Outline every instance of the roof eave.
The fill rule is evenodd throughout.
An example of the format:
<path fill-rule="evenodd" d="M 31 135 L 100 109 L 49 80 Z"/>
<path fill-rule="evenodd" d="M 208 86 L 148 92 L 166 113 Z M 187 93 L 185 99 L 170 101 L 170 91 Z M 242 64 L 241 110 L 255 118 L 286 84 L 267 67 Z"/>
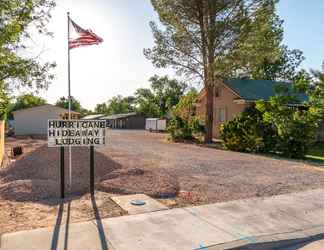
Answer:
<path fill-rule="evenodd" d="M 269 100 L 265 100 L 260 98 L 261 99 L 246 99 L 243 98 L 239 99 L 234 99 L 233 102 L 237 104 L 245 104 L 254 103 L 261 100 L 267 102 L 269 102 Z M 308 106 L 304 103 L 290 103 L 292 104 L 287 104 L 287 106 L 290 106 L 301 107 Z"/>
<path fill-rule="evenodd" d="M 47 104 L 43 104 L 45 105 L 40 105 L 27 108 L 18 110 L 11 112 L 14 114 L 22 112 L 28 110 L 42 107 L 47 106 L 54 107 L 58 109 L 63 110 L 66 112 L 69 112 L 68 109 L 66 109 L 61 107 L 55 106 L 57 105 Z M 72 111 L 71 112 L 72 114 L 76 114 L 80 115 L 80 113 L 75 111 L 70 110 Z"/>

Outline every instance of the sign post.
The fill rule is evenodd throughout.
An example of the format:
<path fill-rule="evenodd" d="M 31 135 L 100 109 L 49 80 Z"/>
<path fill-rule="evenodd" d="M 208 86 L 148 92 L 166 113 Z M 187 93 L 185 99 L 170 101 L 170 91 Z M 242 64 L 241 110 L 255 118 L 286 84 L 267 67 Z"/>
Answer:
<path fill-rule="evenodd" d="M 76 146 L 80 147 L 85 146 L 90 147 L 90 191 L 91 195 L 94 195 L 94 146 L 104 146 L 106 141 L 106 128 L 107 128 L 105 120 L 48 120 L 48 147 L 60 147 L 60 174 L 61 196 L 62 200 L 65 196 L 64 194 L 65 184 L 65 175 L 64 148 Z"/>
<path fill-rule="evenodd" d="M 90 146 L 90 194 L 93 195 L 94 195 L 94 146 Z"/>
<path fill-rule="evenodd" d="M 65 195 L 64 188 L 65 190 L 65 171 L 64 162 L 65 164 L 64 159 L 65 159 L 64 154 L 64 148 L 62 145 L 60 148 L 60 187 L 61 185 L 60 190 L 61 198 L 64 199 Z"/>

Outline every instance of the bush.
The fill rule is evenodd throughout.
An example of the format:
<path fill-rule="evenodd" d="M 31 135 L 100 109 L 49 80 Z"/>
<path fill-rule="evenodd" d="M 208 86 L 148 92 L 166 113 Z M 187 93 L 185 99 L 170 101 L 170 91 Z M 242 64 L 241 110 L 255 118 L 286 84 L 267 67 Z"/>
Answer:
<path fill-rule="evenodd" d="M 264 122 L 271 124 L 275 132 L 273 151 L 289 158 L 304 158 L 308 150 L 315 141 L 320 121 L 314 113 L 313 113 L 311 108 L 304 108 L 304 110 L 299 108 L 280 105 L 277 105 L 277 100 L 274 98 L 268 103 L 261 102 L 257 105 L 259 109 L 264 111 L 263 118 Z"/>
<path fill-rule="evenodd" d="M 318 125 L 316 118 L 312 114 L 310 110 L 306 110 L 302 111 L 297 108 L 279 105 L 274 105 L 277 101 L 271 100 L 275 103 L 268 103 L 261 101 L 257 103 L 257 108 L 250 108 L 237 117 L 233 120 L 222 126 L 220 130 L 224 148 L 235 151 L 246 152 L 276 153 L 289 158 L 303 158 L 310 147 L 315 141 Z"/>
<path fill-rule="evenodd" d="M 193 135 L 193 130 L 191 126 L 183 119 L 179 116 L 174 116 L 169 123 L 168 127 L 168 131 L 170 134 L 171 139 L 174 141 L 191 140 L 194 138 Z"/>
<path fill-rule="evenodd" d="M 272 147 L 273 143 L 273 130 L 263 122 L 261 113 L 253 107 L 249 107 L 241 115 L 237 117 L 233 120 L 221 126 L 220 133 L 224 148 L 235 151 L 246 152 L 264 152 L 268 150 Z"/>
<path fill-rule="evenodd" d="M 181 98 L 179 102 L 172 110 L 172 118 L 168 126 L 168 131 L 172 140 L 175 141 L 191 140 L 195 138 L 195 134 L 202 133 L 204 129 L 199 119 L 195 115 L 195 105 L 197 96 L 197 92 L 194 90 L 190 90 L 186 95 Z"/>
<path fill-rule="evenodd" d="M 308 125 L 298 121 L 298 122 L 293 121 L 287 127 L 286 131 L 278 135 L 276 147 L 277 151 L 281 154 L 286 157 L 293 158 L 304 158 L 310 147 L 315 142 L 315 138 L 316 134 L 315 131 L 309 129 Z"/>
<path fill-rule="evenodd" d="M 267 152 L 279 154 L 286 157 L 293 158 L 304 158 L 310 148 L 316 140 L 318 129 L 324 118 L 324 90 L 323 75 L 315 85 L 311 85 L 308 78 L 302 77 L 293 84 L 293 88 L 286 84 L 278 85 L 276 89 L 276 95 L 271 97 L 268 102 L 261 100 L 256 103 L 255 108 L 251 108 L 242 113 L 241 115 L 221 128 L 221 137 L 224 142 L 224 147 L 231 150 L 253 152 Z M 300 103 L 300 94 L 306 92 L 309 98 L 304 101 L 304 103 Z"/>

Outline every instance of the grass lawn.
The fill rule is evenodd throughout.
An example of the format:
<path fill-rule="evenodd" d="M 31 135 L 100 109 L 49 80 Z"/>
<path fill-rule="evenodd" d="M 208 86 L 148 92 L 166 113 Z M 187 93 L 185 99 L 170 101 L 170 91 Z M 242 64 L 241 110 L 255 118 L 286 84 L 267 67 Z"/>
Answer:
<path fill-rule="evenodd" d="M 311 162 L 319 164 L 324 164 L 324 142 L 320 142 L 322 143 L 317 143 L 311 147 L 311 148 L 305 158 L 311 163 Z M 214 143 L 208 145 L 207 147 L 218 149 L 224 149 L 220 141 L 214 141 Z M 264 155 L 269 156 L 275 158 L 281 159 L 280 155 L 268 153 Z M 203 144 L 201 144 L 205 146 L 207 145 Z"/>
<path fill-rule="evenodd" d="M 317 143 L 310 149 L 308 155 L 307 153 L 306 158 L 312 161 L 318 162 L 320 163 L 324 163 L 324 143 Z"/>

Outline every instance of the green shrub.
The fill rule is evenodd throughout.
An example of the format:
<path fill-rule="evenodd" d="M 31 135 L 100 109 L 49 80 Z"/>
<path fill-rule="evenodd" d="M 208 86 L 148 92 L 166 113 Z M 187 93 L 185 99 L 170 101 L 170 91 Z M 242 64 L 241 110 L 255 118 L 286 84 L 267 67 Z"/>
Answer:
<path fill-rule="evenodd" d="M 197 133 L 202 133 L 204 129 L 199 119 L 195 115 L 195 106 L 197 95 L 197 91 L 191 89 L 186 95 L 181 97 L 179 103 L 173 107 L 172 112 L 172 118 L 168 126 L 168 131 L 172 140 L 175 141 L 191 140 L 194 139 Z"/>
<path fill-rule="evenodd" d="M 263 152 L 267 150 L 272 147 L 273 141 L 273 133 L 272 129 L 263 122 L 261 113 L 253 107 L 249 107 L 241 115 L 235 118 L 227 123 L 222 125 L 220 131 L 221 138 L 223 141 L 223 146 L 227 149 L 235 151 L 246 152 Z"/>
<path fill-rule="evenodd" d="M 286 157 L 293 158 L 304 158 L 304 157 L 313 143 L 315 142 L 316 132 L 312 129 L 306 124 L 302 122 L 298 121 L 294 121 L 289 124 L 286 129 L 278 135 L 276 147 L 277 151 L 281 154 Z"/>
<path fill-rule="evenodd" d="M 311 145 L 315 142 L 320 120 L 318 118 L 311 108 L 301 108 L 280 104 L 280 97 L 272 97 L 269 103 L 266 103 L 261 101 L 257 104 L 257 108 L 261 111 L 263 111 L 263 119 L 265 123 L 270 124 L 274 129 L 275 133 L 273 151 L 286 157 L 293 158 L 304 158 Z"/>
<path fill-rule="evenodd" d="M 171 139 L 174 141 L 186 140 L 190 140 L 193 139 L 193 135 L 191 130 L 189 124 L 184 121 L 181 117 L 177 116 L 175 117 L 173 117 L 169 123 L 169 124 L 167 129 L 170 134 Z"/>
<path fill-rule="evenodd" d="M 276 94 L 267 101 L 260 100 L 256 102 L 255 108 L 250 108 L 244 112 L 238 117 L 226 124 L 221 129 L 221 137 L 224 142 L 224 147 L 231 150 L 253 152 L 267 152 L 279 154 L 286 157 L 293 158 L 304 158 L 308 150 L 315 142 L 319 126 L 324 121 L 324 92 L 323 73 L 318 73 L 318 82 L 314 85 L 310 84 L 309 78 L 302 77 L 296 80 L 291 89 L 287 84 L 278 85 L 276 89 Z M 307 93 L 308 97 L 301 103 L 301 94 Z"/>
<path fill-rule="evenodd" d="M 318 125 L 316 118 L 312 115 L 311 110 L 306 110 L 302 111 L 297 108 L 287 106 L 277 105 L 277 101 L 272 100 L 274 103 L 261 101 L 257 103 L 257 108 L 250 108 L 237 117 L 233 120 L 223 125 L 220 130 L 224 148 L 235 151 L 246 152 L 253 152 L 274 153 L 291 158 L 303 158 L 306 154 L 310 147 L 315 141 Z"/>

